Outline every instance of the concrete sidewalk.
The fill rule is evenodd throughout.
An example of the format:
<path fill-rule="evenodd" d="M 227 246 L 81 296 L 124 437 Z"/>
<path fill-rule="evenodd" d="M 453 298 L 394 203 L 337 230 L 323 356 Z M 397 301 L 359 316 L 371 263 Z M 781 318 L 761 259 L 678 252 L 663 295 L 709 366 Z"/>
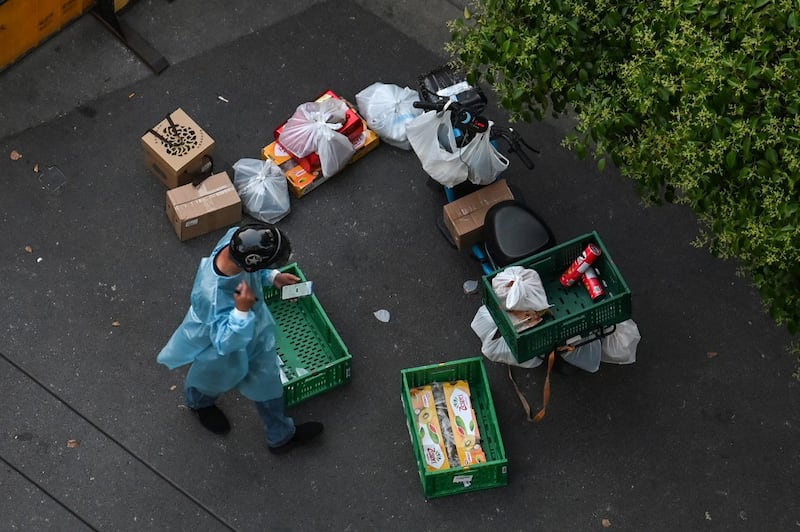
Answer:
<path fill-rule="evenodd" d="M 509 486 L 425 501 L 399 399 L 401 369 L 480 355 L 480 343 L 468 325 L 482 302 L 462 290 L 463 281 L 480 278 L 478 263 L 448 245 L 434 226 L 445 196 L 431 184 L 414 154 L 384 145 L 299 201 L 281 225 L 294 240 L 296 258 L 353 357 L 352 383 L 291 409 L 296 420 L 319 419 L 327 425 L 322 444 L 280 458 L 267 453 L 257 415 L 249 401 L 230 393 L 220 401 L 234 428 L 224 439 L 207 433 L 182 405 L 183 371 L 168 372 L 154 357 L 183 317 L 198 261 L 210 251 L 222 230 L 181 244 L 164 214 L 164 187 L 144 169 L 139 137 L 167 113 L 181 106 L 218 141 L 214 159 L 224 165 L 259 155 L 276 126 L 307 100 L 328 87 L 352 101 L 358 91 L 376 81 L 414 86 L 417 75 L 442 63 L 447 20 L 460 15 L 463 4 L 446 2 L 297 2 L 287 11 L 276 3 L 140 0 L 123 14 L 171 63 L 156 77 L 88 15 L 0 75 L 0 209 L 3 225 L 0 242 L 8 257 L 0 267 L 7 304 L 1 309 L 0 385 L 9 400 L 0 415 L 0 530 L 346 530 L 403 529 L 602 530 L 606 519 L 612 530 L 794 530 L 800 527 L 800 403 L 787 332 L 773 324 L 748 280 L 736 275 L 737 263 L 716 260 L 690 244 L 699 231 L 693 214 L 680 206 L 643 208 L 631 184 L 612 169 L 601 173 L 560 146 L 564 127 L 551 122 L 516 125 L 525 138 L 541 152 L 531 173 L 513 159 L 506 177 L 563 241 L 596 229 L 633 291 L 633 312 L 643 336 L 634 366 L 603 365 L 598 373 L 552 377 L 552 402 L 542 423 L 529 424 L 503 366 L 486 361 L 509 467 Z M 540 406 L 544 371 L 540 369 L 513 371 L 522 392 L 535 407 Z M 389 309 L 391 320 L 382 324 L 372 313 Z M 7 157 L 14 149 L 24 156 L 16 162 Z"/>

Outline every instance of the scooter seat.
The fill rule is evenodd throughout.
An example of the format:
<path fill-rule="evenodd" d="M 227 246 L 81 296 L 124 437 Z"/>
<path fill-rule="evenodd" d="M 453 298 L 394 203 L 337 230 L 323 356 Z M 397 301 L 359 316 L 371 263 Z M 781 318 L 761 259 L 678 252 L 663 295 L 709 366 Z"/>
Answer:
<path fill-rule="evenodd" d="M 484 225 L 485 235 L 485 250 L 488 257 L 495 268 L 503 267 L 540 252 L 553 246 L 555 242 L 551 231 L 530 208 L 516 200 L 506 200 L 493 205 L 487 212 Z"/>

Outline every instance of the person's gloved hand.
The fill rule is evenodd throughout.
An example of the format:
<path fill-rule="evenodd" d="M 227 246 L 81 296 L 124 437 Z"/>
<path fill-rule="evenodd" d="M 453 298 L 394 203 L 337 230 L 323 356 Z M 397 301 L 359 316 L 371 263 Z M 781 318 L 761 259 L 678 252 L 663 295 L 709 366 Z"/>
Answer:
<path fill-rule="evenodd" d="M 250 310 L 257 300 L 256 295 L 245 281 L 242 281 L 237 287 L 234 293 L 234 299 L 236 308 L 243 312 L 247 312 Z"/>

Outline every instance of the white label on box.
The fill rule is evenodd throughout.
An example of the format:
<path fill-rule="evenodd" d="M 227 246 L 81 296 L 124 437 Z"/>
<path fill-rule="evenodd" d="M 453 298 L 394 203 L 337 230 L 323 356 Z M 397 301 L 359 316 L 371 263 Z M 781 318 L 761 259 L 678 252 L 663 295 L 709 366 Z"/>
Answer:
<path fill-rule="evenodd" d="M 453 477 L 453 483 L 460 483 L 466 488 L 470 487 L 472 482 L 473 476 L 471 475 L 457 475 Z"/>
<path fill-rule="evenodd" d="M 195 218 L 186 222 L 185 222 L 184 226 L 188 228 L 196 225 L 199 223 L 199 218 Z"/>

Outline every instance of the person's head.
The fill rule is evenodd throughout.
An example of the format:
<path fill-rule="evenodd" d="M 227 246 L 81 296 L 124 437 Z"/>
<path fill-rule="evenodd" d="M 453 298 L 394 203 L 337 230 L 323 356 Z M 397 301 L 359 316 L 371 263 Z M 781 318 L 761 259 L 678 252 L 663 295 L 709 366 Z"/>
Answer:
<path fill-rule="evenodd" d="M 235 231 L 229 244 L 230 254 L 235 263 L 245 271 L 250 272 L 270 268 L 279 268 L 287 263 L 291 254 L 291 245 L 286 235 L 273 225 L 262 223 L 254 223 L 242 226 Z"/>

